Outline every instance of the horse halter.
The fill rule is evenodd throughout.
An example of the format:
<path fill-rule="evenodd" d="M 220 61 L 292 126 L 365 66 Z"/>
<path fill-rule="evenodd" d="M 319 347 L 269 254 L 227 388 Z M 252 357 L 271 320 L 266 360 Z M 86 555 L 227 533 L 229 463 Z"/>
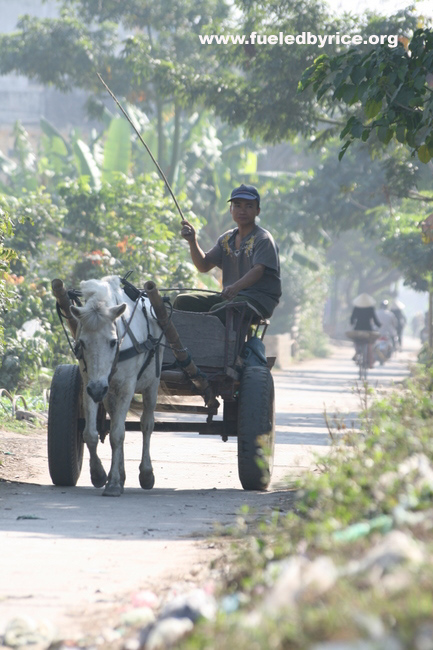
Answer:
<path fill-rule="evenodd" d="M 87 366 L 84 354 L 84 349 L 82 344 L 78 339 L 73 348 L 74 355 L 77 360 L 78 361 L 83 363 L 83 372 L 87 372 Z M 108 385 L 110 382 L 112 377 L 115 372 L 117 365 L 119 356 L 121 341 L 119 343 L 119 336 L 117 336 L 116 343 L 116 350 L 115 355 L 108 378 Z M 79 329 L 77 332 L 77 339 L 79 334 Z M 117 330 L 117 323 L 116 328 Z"/>
<path fill-rule="evenodd" d="M 131 323 L 136 311 L 138 300 L 137 300 L 131 313 L 129 320 L 124 324 L 125 328 L 122 337 L 119 336 L 119 331 L 117 319 L 115 323 L 117 335 L 116 342 L 116 350 L 115 354 L 108 377 L 108 384 L 109 384 L 116 370 L 119 359 L 120 352 L 120 348 L 126 335 L 129 331 Z M 82 344 L 79 339 L 81 328 L 81 326 L 79 322 L 76 337 L 76 341 L 73 350 L 75 358 L 79 361 L 83 361 L 83 371 L 87 373 L 87 366 L 84 354 L 84 349 Z"/>
<path fill-rule="evenodd" d="M 78 327 L 76 335 L 76 340 L 73 347 L 73 352 L 75 357 L 79 362 L 82 361 L 83 363 L 83 371 L 87 373 L 87 366 L 86 361 L 84 355 L 83 346 L 80 340 L 79 341 L 79 336 L 81 328 L 80 324 L 78 324 Z"/>

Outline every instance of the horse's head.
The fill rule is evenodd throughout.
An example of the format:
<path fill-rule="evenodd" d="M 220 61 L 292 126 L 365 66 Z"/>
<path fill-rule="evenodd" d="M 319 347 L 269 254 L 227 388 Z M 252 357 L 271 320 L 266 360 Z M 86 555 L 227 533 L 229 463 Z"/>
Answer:
<path fill-rule="evenodd" d="M 87 392 L 95 403 L 101 402 L 107 393 L 112 372 L 116 364 L 119 347 L 119 340 L 116 321 L 124 312 L 126 308 L 126 303 L 109 307 L 105 303 L 90 299 L 83 307 L 71 306 L 71 313 L 77 320 L 79 324 L 77 334 L 77 357 L 83 359 L 87 375 Z"/>

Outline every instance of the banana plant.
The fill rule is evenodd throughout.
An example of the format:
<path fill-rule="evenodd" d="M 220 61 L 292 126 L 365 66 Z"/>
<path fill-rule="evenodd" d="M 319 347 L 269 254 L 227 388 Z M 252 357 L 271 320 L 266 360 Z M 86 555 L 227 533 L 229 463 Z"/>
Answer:
<path fill-rule="evenodd" d="M 24 191 L 35 191 L 41 184 L 53 191 L 64 177 L 74 178 L 86 176 L 91 187 L 98 190 L 103 182 L 112 182 L 116 173 L 129 174 L 131 165 L 132 137 L 131 128 L 125 119 L 112 115 L 107 109 L 104 114 L 104 128 L 99 131 L 93 129 L 87 142 L 82 138 L 77 130 L 72 130 L 69 138 L 62 134 L 54 125 L 44 118 L 40 120 L 41 135 L 38 151 L 34 149 L 26 130 L 19 121 L 14 126 L 14 145 L 10 157 L 0 151 L 0 191 L 6 194 L 21 196 Z M 139 127 L 148 120 L 143 114 L 139 117 L 139 111 L 128 107 Z"/>

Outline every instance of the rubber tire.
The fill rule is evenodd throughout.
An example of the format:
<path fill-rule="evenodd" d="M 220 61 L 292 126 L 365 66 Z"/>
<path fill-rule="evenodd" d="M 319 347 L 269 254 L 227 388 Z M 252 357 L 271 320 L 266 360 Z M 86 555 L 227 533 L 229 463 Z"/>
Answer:
<path fill-rule="evenodd" d="M 63 364 L 56 367 L 51 386 L 48 416 L 48 451 L 49 471 L 53 484 L 60 486 L 75 486 L 79 478 L 82 466 L 84 443 L 81 431 L 79 427 L 79 420 L 81 413 L 81 398 L 82 384 L 79 366 Z"/>
<path fill-rule="evenodd" d="M 246 490 L 266 490 L 269 485 L 272 473 L 275 442 L 275 403 L 273 378 L 268 367 L 245 367 L 241 378 L 238 401 L 238 473 L 242 487 Z M 265 456 L 261 441 L 269 454 Z"/>

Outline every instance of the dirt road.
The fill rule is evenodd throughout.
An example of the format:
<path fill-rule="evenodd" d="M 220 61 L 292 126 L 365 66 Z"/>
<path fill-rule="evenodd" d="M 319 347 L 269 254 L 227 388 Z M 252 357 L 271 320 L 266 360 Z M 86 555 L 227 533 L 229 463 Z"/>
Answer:
<path fill-rule="evenodd" d="M 223 525 L 233 523 L 243 503 L 259 512 L 271 511 L 286 494 L 285 477 L 292 479 L 311 466 L 316 453 L 327 453 L 329 434 L 323 418 L 324 408 L 351 426 L 360 407 L 359 397 L 353 387 L 357 376 L 349 347 L 335 347 L 331 358 L 293 365 L 290 370 L 276 373 L 277 439 L 273 480 L 269 492 L 263 493 L 241 491 L 237 473 L 236 439 L 223 443 L 220 439 L 196 434 L 154 434 L 151 449 L 156 479 L 155 489 L 148 491 L 140 490 L 138 479 L 141 438 L 139 434 L 129 433 L 125 445 L 127 479 L 123 496 L 117 499 L 101 498 L 101 491 L 90 486 L 87 450 L 78 487 L 61 489 L 51 484 L 47 466 L 45 431 L 26 435 L 0 432 L 0 452 L 3 465 L 0 470 L 0 488 L 0 634 L 8 620 L 18 615 L 50 619 L 64 635 L 76 638 L 89 620 L 102 625 L 105 617 L 121 610 L 130 601 L 130 593 L 149 588 L 163 595 L 177 582 L 198 583 L 206 579 L 210 560 L 222 551 L 207 539 L 217 521 Z M 415 354 L 415 343 L 384 366 L 371 371 L 371 384 L 387 389 L 406 375 L 408 362 Z M 108 440 L 101 448 L 101 455 L 107 467 L 110 450 Z"/>

